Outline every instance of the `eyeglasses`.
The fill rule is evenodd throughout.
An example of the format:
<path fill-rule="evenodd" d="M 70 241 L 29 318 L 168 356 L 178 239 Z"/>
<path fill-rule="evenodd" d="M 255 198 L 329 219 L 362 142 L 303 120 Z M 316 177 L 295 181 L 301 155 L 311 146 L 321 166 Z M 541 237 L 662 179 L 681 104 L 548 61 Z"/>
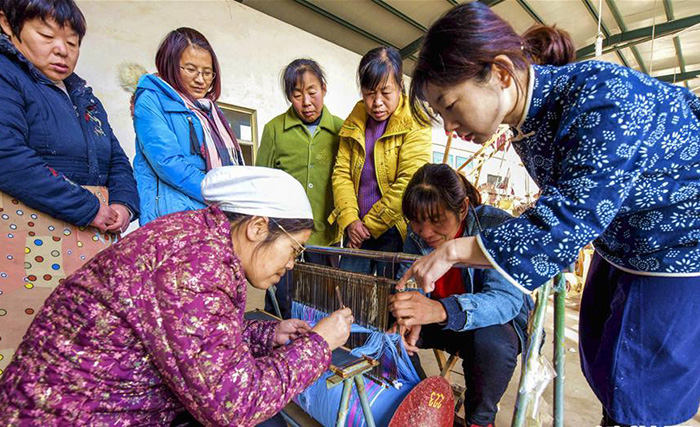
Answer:
<path fill-rule="evenodd" d="M 294 249 L 294 259 L 298 259 L 302 254 L 305 250 L 306 248 L 296 239 L 280 224 L 276 221 L 272 219 L 269 219 L 273 222 L 297 245 L 297 246 L 298 247 Z"/>
<path fill-rule="evenodd" d="M 201 74 L 202 78 L 206 80 L 210 80 L 215 79 L 216 73 L 211 70 L 206 69 L 204 70 L 198 70 L 197 68 L 190 66 L 183 67 L 179 67 L 190 77 L 194 78 Z"/>

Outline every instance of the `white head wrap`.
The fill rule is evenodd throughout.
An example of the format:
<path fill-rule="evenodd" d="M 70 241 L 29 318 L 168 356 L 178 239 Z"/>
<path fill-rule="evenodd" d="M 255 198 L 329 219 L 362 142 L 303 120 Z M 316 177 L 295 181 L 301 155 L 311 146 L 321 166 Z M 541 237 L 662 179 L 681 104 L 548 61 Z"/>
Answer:
<path fill-rule="evenodd" d="M 264 217 L 294 219 L 313 219 L 313 213 L 304 189 L 298 181 L 286 172 L 280 170 L 262 167 L 246 166 L 225 166 L 213 169 L 207 173 L 201 185 L 202 195 L 207 204 L 219 206 L 223 211 Z"/>

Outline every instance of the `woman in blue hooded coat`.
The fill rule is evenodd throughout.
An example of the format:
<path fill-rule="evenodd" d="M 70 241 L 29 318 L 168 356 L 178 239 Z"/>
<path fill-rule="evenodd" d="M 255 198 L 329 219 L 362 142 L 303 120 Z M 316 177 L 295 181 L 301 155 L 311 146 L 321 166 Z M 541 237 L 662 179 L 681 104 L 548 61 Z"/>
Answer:
<path fill-rule="evenodd" d="M 208 41 L 201 33 L 189 28 L 179 28 L 168 34 L 161 44 L 156 55 L 156 67 L 159 73 L 146 75 L 140 79 L 134 98 L 134 126 L 136 134 L 136 153 L 134 167 L 141 203 L 141 226 L 160 216 L 179 211 L 200 209 L 205 207 L 200 188 L 201 181 L 208 170 L 220 166 L 244 164 L 241 149 L 228 123 L 216 103 L 221 91 L 221 84 L 218 61 L 215 53 Z"/>

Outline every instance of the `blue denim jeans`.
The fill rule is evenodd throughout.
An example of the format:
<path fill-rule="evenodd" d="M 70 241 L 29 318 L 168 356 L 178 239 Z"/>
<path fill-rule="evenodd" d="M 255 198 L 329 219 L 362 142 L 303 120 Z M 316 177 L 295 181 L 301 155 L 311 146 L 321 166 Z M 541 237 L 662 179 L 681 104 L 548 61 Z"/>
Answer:
<path fill-rule="evenodd" d="M 399 267 L 399 264 L 394 265 L 393 263 L 380 262 L 359 257 L 345 256 L 341 256 L 340 269 L 360 273 L 372 275 L 376 273 L 377 276 L 395 278 L 395 274 Z M 402 252 L 403 246 L 403 242 L 400 233 L 396 227 L 392 227 L 378 238 L 371 237 L 362 244 L 360 249 L 387 252 Z"/>

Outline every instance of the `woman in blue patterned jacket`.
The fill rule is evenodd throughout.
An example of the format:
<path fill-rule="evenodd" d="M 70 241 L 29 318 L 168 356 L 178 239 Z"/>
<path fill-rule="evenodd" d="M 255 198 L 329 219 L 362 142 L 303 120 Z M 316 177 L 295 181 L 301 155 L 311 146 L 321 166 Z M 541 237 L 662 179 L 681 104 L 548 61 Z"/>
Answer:
<path fill-rule="evenodd" d="M 458 6 L 438 20 L 426 35 L 413 76 L 411 95 L 415 115 L 439 113 L 447 131 L 483 144 L 502 123 L 511 125 L 517 134 L 514 145 L 524 164 L 543 192 L 535 206 L 520 216 L 474 236 L 452 240 L 416 262 L 402 279 L 401 285 L 412 276 L 427 290 L 456 262 L 489 263 L 513 285 L 529 293 L 575 260 L 580 249 L 593 240 L 596 249 L 580 308 L 580 347 L 583 372 L 604 408 L 603 425 L 663 425 L 680 423 L 696 414 L 700 400 L 700 361 L 696 355 L 700 344 L 700 324 L 696 319 L 700 304 L 700 101 L 688 90 L 662 82 L 628 68 L 597 61 L 581 62 L 563 66 L 537 66 L 528 58 L 529 46 L 511 27 L 483 4 L 475 2 Z M 538 60 L 551 64 L 546 55 Z"/>

